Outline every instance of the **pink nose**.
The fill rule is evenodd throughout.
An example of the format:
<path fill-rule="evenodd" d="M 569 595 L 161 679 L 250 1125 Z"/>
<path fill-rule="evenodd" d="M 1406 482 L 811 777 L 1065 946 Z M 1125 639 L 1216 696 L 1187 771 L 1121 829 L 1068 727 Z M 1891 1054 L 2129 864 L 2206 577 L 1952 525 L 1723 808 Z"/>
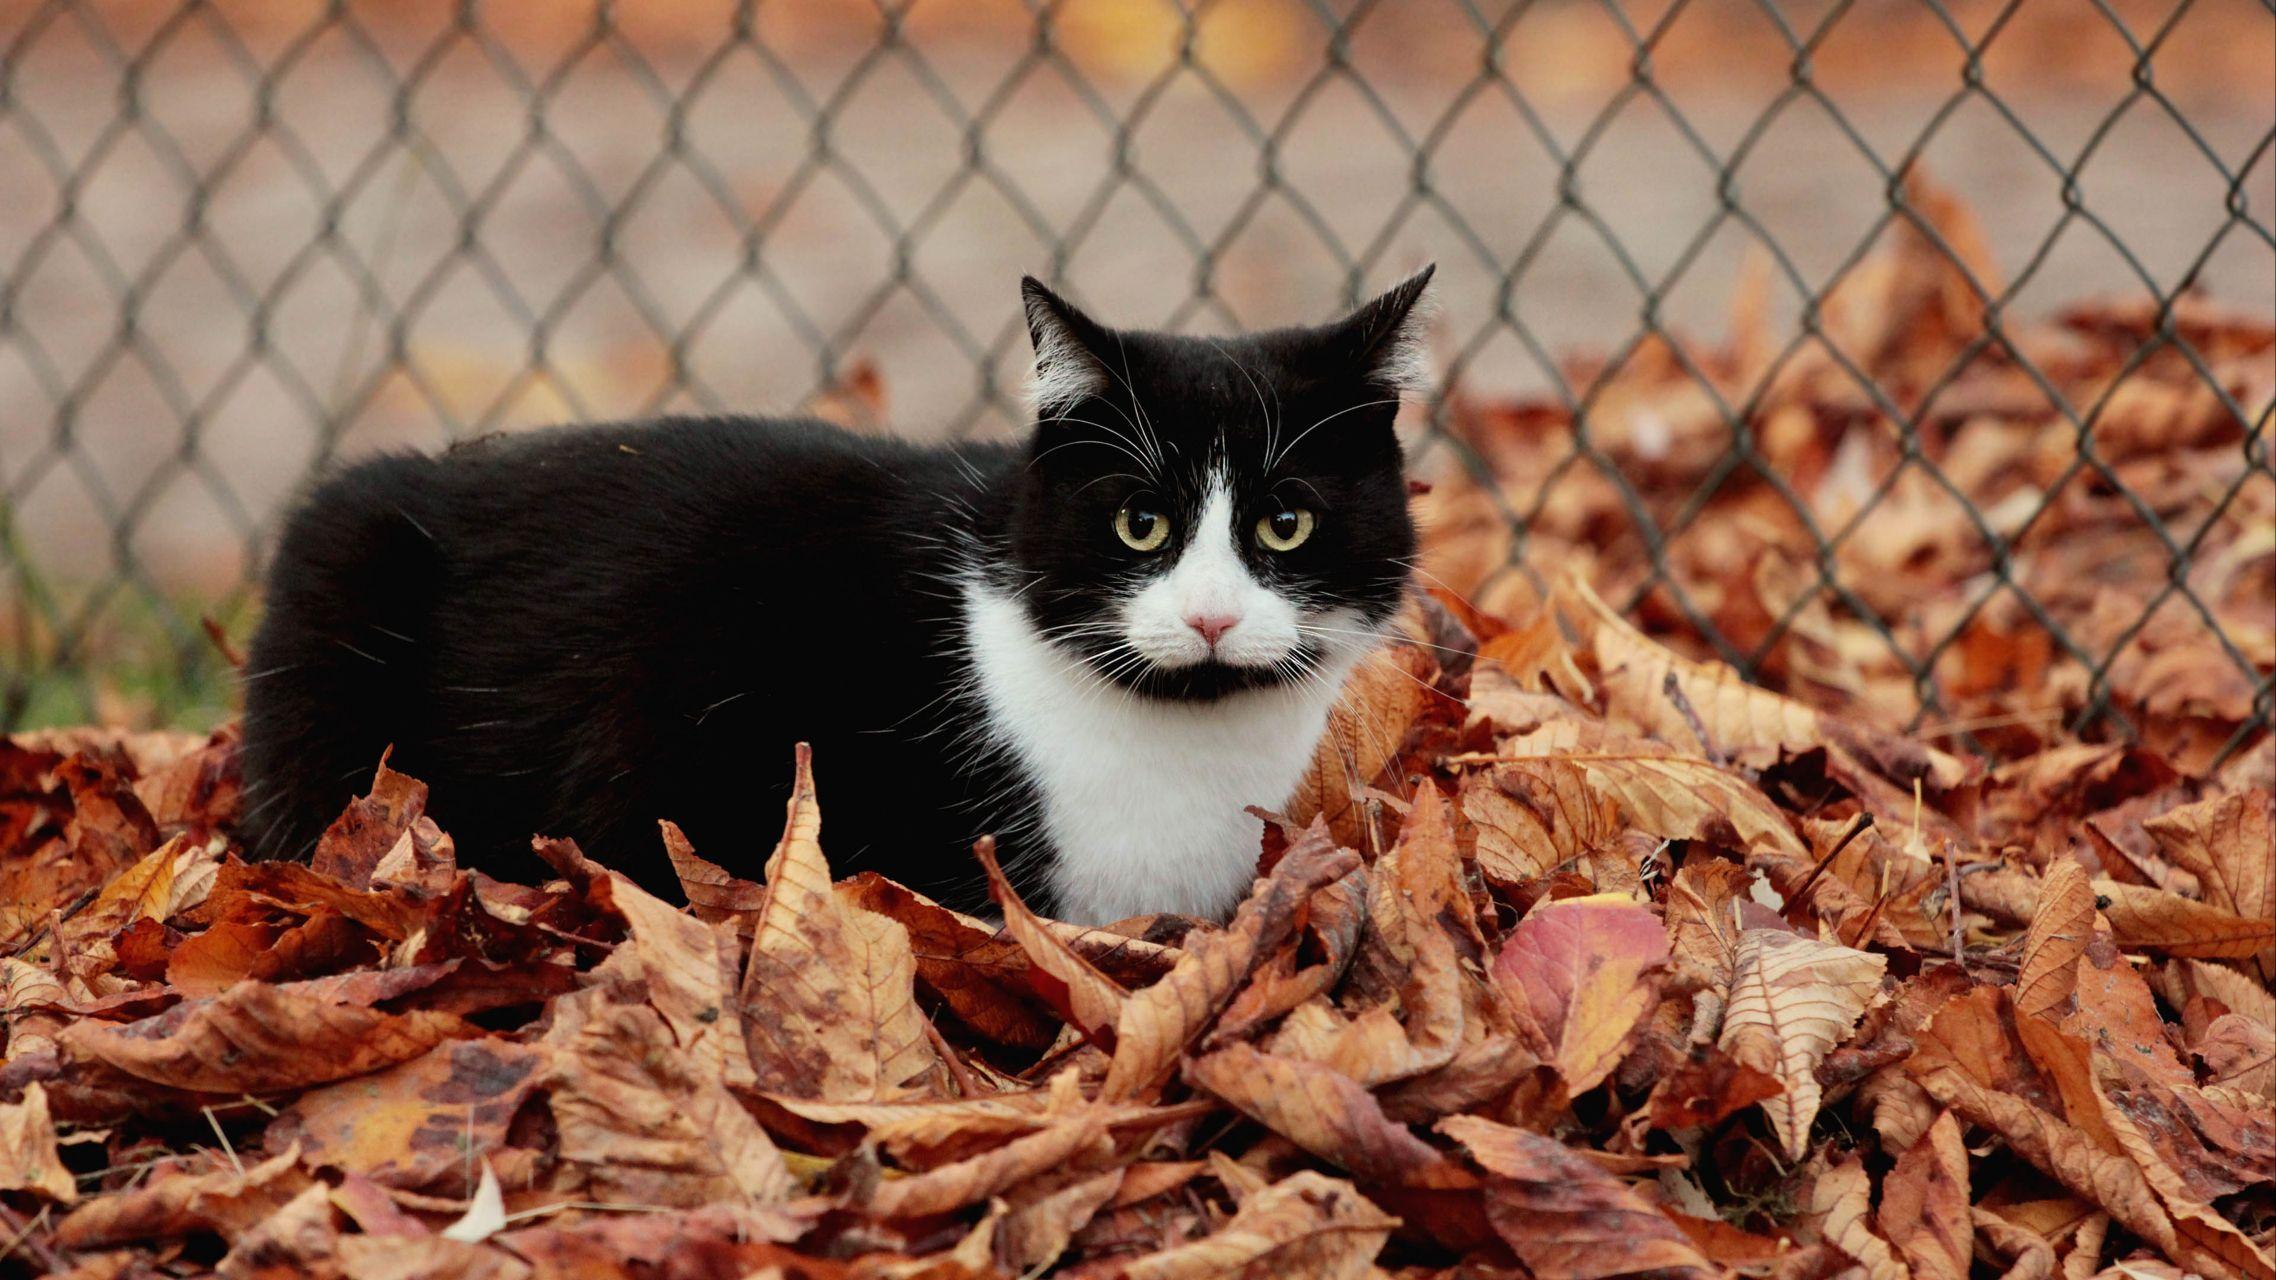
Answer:
<path fill-rule="evenodd" d="M 1187 625 L 1202 636 L 1207 644 L 1214 646 L 1223 635 L 1238 625 L 1241 619 L 1237 614 L 1198 614 L 1189 616 L 1185 620 Z"/>

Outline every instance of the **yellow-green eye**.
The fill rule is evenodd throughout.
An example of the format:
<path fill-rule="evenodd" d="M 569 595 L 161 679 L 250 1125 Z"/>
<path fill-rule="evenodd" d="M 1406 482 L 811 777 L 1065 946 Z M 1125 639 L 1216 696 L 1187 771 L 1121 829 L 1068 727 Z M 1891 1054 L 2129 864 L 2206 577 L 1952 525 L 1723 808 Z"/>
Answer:
<path fill-rule="evenodd" d="M 1114 521 L 1116 533 L 1125 545 L 1138 552 L 1151 552 L 1160 549 L 1168 540 L 1171 530 L 1169 518 L 1162 514 L 1139 506 L 1127 505 L 1117 511 Z"/>
<path fill-rule="evenodd" d="M 1257 538 L 1263 546 L 1275 552 L 1289 552 L 1305 542 L 1313 531 L 1316 517 L 1309 510 L 1298 508 L 1280 511 L 1259 520 L 1257 527 Z"/>

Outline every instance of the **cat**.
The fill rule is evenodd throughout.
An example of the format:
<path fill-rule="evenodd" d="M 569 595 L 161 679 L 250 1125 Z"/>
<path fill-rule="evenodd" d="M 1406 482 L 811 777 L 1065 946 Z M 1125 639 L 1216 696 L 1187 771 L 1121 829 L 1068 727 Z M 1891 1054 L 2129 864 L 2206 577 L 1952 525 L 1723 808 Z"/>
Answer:
<path fill-rule="evenodd" d="M 430 811 L 467 863 L 504 877 L 546 875 L 529 850 L 533 834 L 565 836 L 654 892 L 679 893 L 657 821 L 675 820 L 702 855 L 755 880 L 790 785 L 793 743 L 811 742 L 828 855 L 839 875 L 872 870 L 960 908 L 986 904 L 972 841 L 993 832 L 1013 882 L 1038 910 L 1091 924 L 1157 911 L 1223 918 L 1252 883 L 1262 825 L 1246 806 L 1281 806 L 1299 783 L 1345 679 L 1386 637 L 1410 589 L 1415 541 L 1394 415 L 1420 378 L 1427 268 L 1335 323 L 1217 339 L 1105 328 L 1030 277 L 1021 286 L 1035 356 L 1033 432 L 1023 442 L 926 445 L 853 435 L 818 421 L 719 418 L 557 428 L 365 461 L 319 484 L 286 521 L 244 678 L 245 837 L 257 856 L 303 856 L 390 749 L 390 765 L 431 785 Z"/>

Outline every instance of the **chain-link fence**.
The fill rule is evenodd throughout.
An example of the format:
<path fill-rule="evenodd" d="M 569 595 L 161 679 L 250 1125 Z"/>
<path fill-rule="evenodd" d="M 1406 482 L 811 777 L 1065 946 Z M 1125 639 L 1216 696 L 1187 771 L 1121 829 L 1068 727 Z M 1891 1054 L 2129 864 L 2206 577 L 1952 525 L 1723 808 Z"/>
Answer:
<path fill-rule="evenodd" d="M 240 634 L 273 521 L 307 474 L 337 457 L 561 419 L 800 408 L 916 434 L 1013 431 L 1026 355 L 1014 284 L 1024 270 L 1054 278 L 1112 322 L 1204 329 L 1312 319 L 1430 257 L 1440 261 L 1442 394 L 1417 436 L 1417 467 L 1486 502 L 1506 534 L 1464 590 L 1541 578 L 1540 555 L 1616 543 L 1634 550 L 1615 603 L 1777 682 L 1800 681 L 1791 651 L 1822 613 L 1863 625 L 1910 700 L 1909 723 L 1969 733 L 1945 687 L 1987 629 L 2027 627 L 2078 676 L 2061 714 L 2076 729 L 2131 733 L 2125 664 L 2195 638 L 2219 650 L 2224 754 L 2269 718 L 2271 641 L 2229 576 L 2267 571 L 2252 542 L 2269 517 L 2270 352 L 2197 314 L 2222 305 L 2264 318 L 2276 293 L 2276 18 L 2268 0 L 1605 0 L 780 2 L 644 5 L 0 2 L 0 726 L 109 717 L 210 720 L 231 696 L 204 619 Z M 2062 504 L 2109 498 L 2154 541 L 2146 615 L 2091 626 L 2019 561 Z M 2069 452 L 2000 511 L 1955 459 L 1953 415 L 1986 364 L 2037 400 Z M 1944 263 L 1942 315 L 1966 322 L 1926 367 L 1903 370 L 1856 347 L 1860 282 L 1888 252 Z M 1951 608 L 1917 614 L 1856 557 L 1893 513 L 1948 499 L 1979 571 Z M 1748 613 L 1701 581 L 1707 510 L 1745 486 L 1786 504 L 1808 541 Z M 2199 425 L 2160 446 L 2216 458 L 2183 500 L 2158 496 L 2097 435 L 2137 374 L 2192 388 Z M 1873 421 L 1881 436 L 1841 512 L 1818 510 L 1778 443 L 1783 397 L 1805 376 L 1822 382 L 1809 414 Z M 1652 468 L 1698 442 L 1623 396 L 1648 363 L 1703 410 L 1711 448 L 1659 495 Z M 2018 326 L 2087 296 L 2121 304 L 2070 326 L 2116 354 L 2087 380 Z M 1618 522 L 1542 543 L 1572 485 L 1601 489 Z M 1534 407 L 1558 418 L 1550 453 L 1510 454 L 1491 433 Z M 1745 322 L 1751 355 L 1686 338 Z M 1922 320 L 1898 281 L 1880 301 L 1906 327 Z M 2191 576 L 2217 543 L 2223 581 Z M 1959 223 L 1924 174 L 1974 211 Z"/>

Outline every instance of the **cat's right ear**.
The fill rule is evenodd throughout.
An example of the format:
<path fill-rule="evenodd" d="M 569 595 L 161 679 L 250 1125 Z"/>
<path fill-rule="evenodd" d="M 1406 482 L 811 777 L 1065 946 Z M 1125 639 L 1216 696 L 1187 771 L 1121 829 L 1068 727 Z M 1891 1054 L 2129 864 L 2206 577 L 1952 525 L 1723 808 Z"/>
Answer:
<path fill-rule="evenodd" d="M 1021 284 L 1026 321 L 1035 351 L 1035 365 L 1028 398 L 1039 421 L 1061 415 L 1084 399 L 1105 391 L 1110 374 L 1099 353 L 1104 344 L 1105 330 L 1033 277 L 1023 277 Z"/>

